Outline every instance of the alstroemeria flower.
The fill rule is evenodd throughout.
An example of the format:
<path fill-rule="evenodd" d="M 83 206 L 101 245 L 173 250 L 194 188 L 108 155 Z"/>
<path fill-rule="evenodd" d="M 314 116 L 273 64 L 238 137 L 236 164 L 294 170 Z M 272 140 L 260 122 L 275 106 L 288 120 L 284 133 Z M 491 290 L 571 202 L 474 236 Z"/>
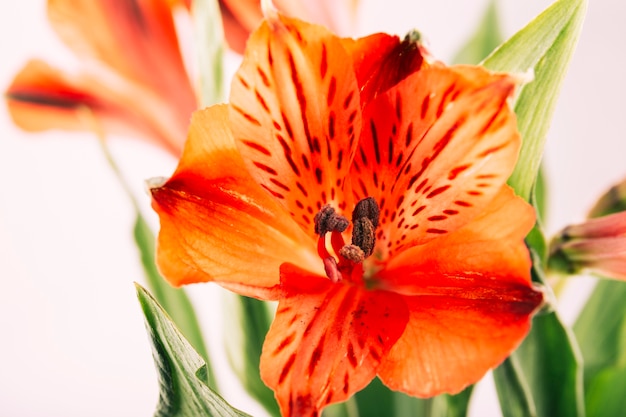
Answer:
<path fill-rule="evenodd" d="M 278 302 L 275 319 L 266 338 L 261 361 L 261 377 L 274 390 L 284 416 L 316 416 L 325 405 L 344 400 L 367 385 L 377 374 L 388 387 L 421 397 L 458 392 L 504 360 L 528 333 L 531 316 L 543 299 L 530 282 L 530 258 L 523 239 L 536 220 L 532 208 L 504 184 L 516 162 L 520 141 L 515 118 L 508 102 L 516 86 L 513 76 L 491 73 L 479 67 L 449 67 L 424 61 L 419 44 L 381 33 L 357 40 L 340 39 L 324 28 L 274 15 L 251 36 L 242 65 L 234 77 L 229 104 L 195 112 L 181 162 L 170 180 L 150 183 L 154 209 L 161 215 L 157 264 L 173 285 L 212 281 L 241 294 Z"/>
<path fill-rule="evenodd" d="M 177 6 L 190 11 L 191 0 L 149 0 L 131 1 L 91 0 L 48 0 L 48 16 L 53 28 L 64 42 L 82 59 L 96 63 L 95 67 L 81 74 L 67 74 L 40 60 L 32 60 L 21 70 L 7 90 L 6 97 L 10 114 L 17 125 L 28 131 L 40 131 L 55 128 L 70 130 L 91 130 L 101 128 L 108 133 L 118 133 L 140 137 L 158 145 L 176 156 L 180 155 L 191 114 L 198 106 L 196 96 L 183 62 L 173 16 Z M 249 34 L 261 21 L 260 1 L 220 1 L 227 40 L 234 50 L 241 53 Z M 336 25 L 348 21 L 354 14 L 354 1 L 346 1 L 332 7 L 325 2 L 284 1 L 278 1 L 279 8 L 291 15 L 314 18 L 322 23 L 331 22 L 331 16 L 337 20 Z M 85 117 L 86 108 L 97 118 L 98 127 L 90 116 Z"/>
<path fill-rule="evenodd" d="M 94 122 L 91 117 L 85 117 L 85 109 L 89 109 L 106 132 L 129 134 L 154 142 L 178 157 L 181 152 L 191 114 L 197 107 L 196 97 L 182 60 L 170 2 L 163 0 L 120 1 L 102 0 L 48 0 L 48 16 L 53 28 L 64 42 L 81 58 L 94 64 L 90 71 L 77 75 L 66 74 L 39 60 L 30 61 L 17 76 L 6 92 L 9 110 L 16 124 L 25 130 L 38 131 L 54 128 L 73 130 L 94 130 Z"/>
<path fill-rule="evenodd" d="M 597 218 L 590 219 L 583 223 L 569 226 L 563 229 L 552 242 L 551 247 L 550 266 L 555 269 L 564 271 L 568 273 L 576 273 L 584 271 L 589 271 L 608 278 L 626 280 L 626 211 Z"/>

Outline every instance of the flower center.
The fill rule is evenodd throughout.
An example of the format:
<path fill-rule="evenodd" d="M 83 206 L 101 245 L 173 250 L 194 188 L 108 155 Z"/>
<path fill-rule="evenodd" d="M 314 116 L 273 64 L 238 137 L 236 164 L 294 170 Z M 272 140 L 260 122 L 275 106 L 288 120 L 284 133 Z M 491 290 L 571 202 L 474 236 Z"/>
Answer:
<path fill-rule="evenodd" d="M 375 235 L 376 229 L 379 225 L 380 211 L 378 204 L 371 196 L 358 202 L 352 214 L 352 239 L 351 244 L 346 244 L 342 234 L 349 227 L 350 223 L 347 218 L 337 213 L 333 207 L 326 205 L 317 213 L 314 219 L 315 225 L 315 232 L 320 236 L 318 240 L 318 253 L 323 261 L 326 274 L 331 281 L 338 282 L 347 279 L 353 282 L 361 282 L 363 278 L 363 261 L 373 254 L 376 241 Z M 326 233 L 330 233 L 330 245 L 335 255 L 333 257 L 326 244 Z"/>

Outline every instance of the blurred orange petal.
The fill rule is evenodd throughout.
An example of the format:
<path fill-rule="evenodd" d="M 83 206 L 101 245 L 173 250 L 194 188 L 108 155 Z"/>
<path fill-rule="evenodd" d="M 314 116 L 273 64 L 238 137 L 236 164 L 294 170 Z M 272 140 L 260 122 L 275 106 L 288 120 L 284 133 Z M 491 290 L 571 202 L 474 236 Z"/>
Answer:
<path fill-rule="evenodd" d="M 120 80 L 116 83 L 105 83 L 103 77 L 97 77 L 86 74 L 71 76 L 51 67 L 42 61 L 34 60 L 28 63 L 16 77 L 5 93 L 9 111 L 15 123 L 20 127 L 29 131 L 39 131 L 51 129 L 84 130 L 91 131 L 100 127 L 111 133 L 129 134 L 142 137 L 157 144 L 175 154 L 180 153 L 182 142 L 181 133 L 186 129 L 186 123 L 182 126 L 167 113 L 168 104 L 163 103 L 149 91 L 127 84 Z M 95 117 L 100 126 L 96 127 L 91 116 Z"/>
<path fill-rule="evenodd" d="M 166 0 L 140 0 L 132 1 L 100 0 L 48 0 L 48 13 L 51 24 L 63 41 L 82 57 L 95 59 L 106 64 L 124 77 L 138 84 L 144 85 L 167 98 L 180 112 L 188 117 L 196 107 L 196 100 L 182 58 L 170 6 Z"/>
<path fill-rule="evenodd" d="M 286 16 L 301 19 L 325 26 L 335 33 L 343 35 L 348 35 L 352 33 L 355 21 L 356 9 L 356 2 L 351 0 L 320 0 L 316 1 L 296 0 L 275 0 L 273 3 L 278 10 Z M 263 16 L 259 0 L 219 0 L 226 38 L 229 47 L 242 55 L 249 35 L 261 24 Z"/>

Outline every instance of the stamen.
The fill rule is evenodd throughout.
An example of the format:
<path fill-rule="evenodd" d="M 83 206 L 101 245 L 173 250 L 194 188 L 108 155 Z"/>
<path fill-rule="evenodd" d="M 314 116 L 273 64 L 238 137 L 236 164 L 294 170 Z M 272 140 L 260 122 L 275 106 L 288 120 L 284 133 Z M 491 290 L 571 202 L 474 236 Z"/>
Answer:
<path fill-rule="evenodd" d="M 369 257 L 373 252 L 376 240 L 375 235 L 375 228 L 371 220 L 367 217 L 362 217 L 353 222 L 352 244 L 360 248 L 363 252 L 365 257 Z"/>
<path fill-rule="evenodd" d="M 328 232 L 336 231 L 341 233 L 346 230 L 349 225 L 349 221 L 343 216 L 338 214 L 333 207 L 329 205 L 325 205 L 314 217 L 315 233 L 321 236 Z"/>
<path fill-rule="evenodd" d="M 346 244 L 342 234 L 338 232 L 332 232 L 331 235 L 331 245 L 335 253 L 339 254 L 340 251 Z"/>
<path fill-rule="evenodd" d="M 362 249 L 357 246 L 353 245 L 344 245 L 339 252 L 341 256 L 357 264 L 363 262 L 365 258 L 365 255 Z"/>
<path fill-rule="evenodd" d="M 318 254 L 320 258 L 325 259 L 332 256 L 326 247 L 325 238 L 326 237 L 322 236 L 318 239 L 317 248 Z"/>
<path fill-rule="evenodd" d="M 380 210 L 378 205 L 376 201 L 373 197 L 367 197 L 367 198 L 360 200 L 356 205 L 354 210 L 352 214 L 352 222 L 355 223 L 358 219 L 365 218 L 369 219 L 375 230 L 379 224 L 380 214 Z"/>

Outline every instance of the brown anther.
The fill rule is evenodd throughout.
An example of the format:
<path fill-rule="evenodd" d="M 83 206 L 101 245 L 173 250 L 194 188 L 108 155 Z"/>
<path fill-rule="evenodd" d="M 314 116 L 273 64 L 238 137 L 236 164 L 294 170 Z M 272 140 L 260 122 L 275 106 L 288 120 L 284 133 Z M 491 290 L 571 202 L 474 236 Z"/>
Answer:
<path fill-rule="evenodd" d="M 369 219 L 375 229 L 379 226 L 380 213 L 380 209 L 376 201 L 373 197 L 367 197 L 367 198 L 360 200 L 356 205 L 353 211 L 352 216 L 352 222 L 356 223 L 357 220 L 361 218 L 365 218 Z"/>
<path fill-rule="evenodd" d="M 359 247 L 351 244 L 352 245 L 346 245 L 339 251 L 339 255 L 355 263 L 360 263 L 364 261 L 365 257 L 363 250 Z"/>
<path fill-rule="evenodd" d="M 353 222 L 352 244 L 360 248 L 363 252 L 365 257 L 369 257 L 373 252 L 376 240 L 375 235 L 375 228 L 371 220 L 367 217 L 362 217 Z"/>
<path fill-rule="evenodd" d="M 314 217 L 315 233 L 319 235 L 324 235 L 325 233 L 334 231 L 341 232 L 345 231 L 349 225 L 349 221 L 343 216 L 338 214 L 333 207 L 329 205 L 325 205 Z"/>

